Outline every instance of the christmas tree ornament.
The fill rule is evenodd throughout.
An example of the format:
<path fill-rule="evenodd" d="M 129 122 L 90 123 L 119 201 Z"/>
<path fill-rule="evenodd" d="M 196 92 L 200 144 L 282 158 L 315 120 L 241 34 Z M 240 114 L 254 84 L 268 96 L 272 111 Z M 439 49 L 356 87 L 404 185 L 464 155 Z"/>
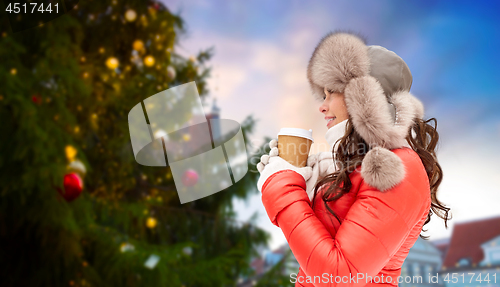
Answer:
<path fill-rule="evenodd" d="M 148 11 L 151 15 L 154 20 L 156 17 L 157 9 L 153 8 L 155 7 L 150 6 L 148 9 Z"/>
<path fill-rule="evenodd" d="M 119 65 L 119 60 L 114 57 L 109 57 L 106 61 L 106 65 L 109 69 L 113 70 L 117 68 Z"/>
<path fill-rule="evenodd" d="M 144 265 L 146 268 L 150 269 L 154 269 L 158 263 L 160 259 L 159 255 L 151 254 L 146 261 Z"/>
<path fill-rule="evenodd" d="M 57 189 L 58 191 L 63 197 L 67 202 L 70 202 L 77 198 L 81 193 L 83 189 L 83 181 L 80 176 L 76 173 L 69 173 L 64 176 L 63 185 L 63 191 L 62 189 L 58 187 Z"/>
<path fill-rule="evenodd" d="M 17 73 L 17 69 L 13 68 L 10 70 L 10 72 L 12 75 L 16 75 Z"/>
<path fill-rule="evenodd" d="M 194 170 L 193 169 L 189 169 L 187 170 L 186 170 L 182 177 L 182 183 L 186 186 L 190 187 L 195 185 L 196 184 L 197 184 L 199 177 L 198 173 Z"/>
<path fill-rule="evenodd" d="M 148 22 L 146 17 L 143 13 L 143 15 L 141 15 L 141 24 L 145 27 L 146 27 L 148 26 Z"/>
<path fill-rule="evenodd" d="M 71 162 L 74 160 L 74 159 L 77 153 L 77 151 L 72 145 L 68 145 L 65 147 L 65 151 L 66 157 L 70 163 Z"/>
<path fill-rule="evenodd" d="M 189 59 L 190 62 L 195 63 L 196 61 L 196 60 L 194 56 L 190 56 Z"/>
<path fill-rule="evenodd" d="M 155 228 L 157 225 L 157 219 L 153 217 L 148 217 L 146 222 L 146 226 L 151 229 Z"/>
<path fill-rule="evenodd" d="M 144 42 L 140 40 L 135 40 L 133 43 L 133 49 L 139 52 L 143 52 L 145 47 L 144 46 Z"/>
<path fill-rule="evenodd" d="M 131 22 L 135 21 L 137 17 L 137 13 L 132 9 L 130 9 L 126 11 L 125 15 L 125 19 L 130 22 Z"/>
<path fill-rule="evenodd" d="M 166 132 L 164 130 L 160 129 L 158 129 L 158 130 L 154 132 L 154 136 L 156 139 L 161 137 L 165 137 L 165 140 L 168 140 L 168 136 Z"/>
<path fill-rule="evenodd" d="M 149 67 L 153 66 L 155 62 L 155 60 L 153 56 L 149 55 L 147 56 L 146 56 L 144 60 L 144 64 Z"/>
<path fill-rule="evenodd" d="M 81 161 L 77 160 L 74 160 L 70 162 L 71 163 L 67 166 L 67 170 L 69 171 L 73 171 L 78 173 L 82 176 L 84 176 L 86 174 L 86 170 L 85 166 Z"/>
<path fill-rule="evenodd" d="M 182 251 L 185 255 L 190 256 L 192 253 L 192 248 L 188 246 L 186 248 L 185 246 L 182 250 Z"/>
<path fill-rule="evenodd" d="M 120 245 L 120 250 L 122 253 L 130 251 L 134 251 L 135 250 L 135 246 L 127 242 L 125 242 Z"/>
<path fill-rule="evenodd" d="M 40 104 L 42 103 L 42 99 L 40 95 L 33 95 L 32 98 L 32 102 L 36 104 Z"/>
<path fill-rule="evenodd" d="M 175 79 L 176 75 L 176 71 L 174 67 L 170 65 L 167 68 L 167 77 L 171 80 Z"/>
<path fill-rule="evenodd" d="M 135 64 L 137 68 L 141 70 L 142 71 L 143 66 L 143 62 L 139 55 L 139 52 L 135 50 L 132 50 L 132 53 L 131 62 Z"/>

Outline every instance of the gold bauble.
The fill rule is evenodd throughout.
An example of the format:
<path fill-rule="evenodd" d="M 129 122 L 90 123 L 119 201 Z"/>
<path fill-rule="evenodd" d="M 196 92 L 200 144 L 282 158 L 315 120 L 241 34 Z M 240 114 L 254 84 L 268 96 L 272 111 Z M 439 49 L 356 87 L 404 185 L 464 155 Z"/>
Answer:
<path fill-rule="evenodd" d="M 143 41 L 139 40 L 135 40 L 133 43 L 133 49 L 137 51 L 142 51 L 144 49 L 144 45 Z"/>
<path fill-rule="evenodd" d="M 135 10 L 130 9 L 126 11 L 125 16 L 126 20 L 130 22 L 136 21 L 135 20 L 137 17 L 137 12 L 136 14 Z"/>
<path fill-rule="evenodd" d="M 146 56 L 144 60 L 144 64 L 149 67 L 153 66 L 155 64 L 155 60 L 153 56 L 149 55 L 150 56 Z"/>
<path fill-rule="evenodd" d="M 157 221 L 154 217 L 148 217 L 146 222 L 146 226 L 151 229 L 155 228 L 158 222 Z"/>
<path fill-rule="evenodd" d="M 67 158 L 69 162 L 72 162 L 74 159 L 77 153 L 77 150 L 72 146 L 71 145 L 67 145 L 65 148 L 65 153 Z"/>
<path fill-rule="evenodd" d="M 115 69 L 119 66 L 119 60 L 114 57 L 109 57 L 106 61 L 106 66 L 110 69 L 114 70 Z"/>

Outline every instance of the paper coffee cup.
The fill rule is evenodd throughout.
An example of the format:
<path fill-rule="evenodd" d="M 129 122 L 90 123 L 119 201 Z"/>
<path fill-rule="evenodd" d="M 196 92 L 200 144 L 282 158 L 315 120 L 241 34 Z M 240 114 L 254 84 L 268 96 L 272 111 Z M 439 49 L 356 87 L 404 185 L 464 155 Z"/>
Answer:
<path fill-rule="evenodd" d="M 307 163 L 307 160 L 311 146 L 313 142 L 312 134 L 312 130 L 307 130 L 295 128 L 282 128 L 278 134 L 278 146 L 279 156 L 288 162 L 297 167 L 305 167 Z"/>

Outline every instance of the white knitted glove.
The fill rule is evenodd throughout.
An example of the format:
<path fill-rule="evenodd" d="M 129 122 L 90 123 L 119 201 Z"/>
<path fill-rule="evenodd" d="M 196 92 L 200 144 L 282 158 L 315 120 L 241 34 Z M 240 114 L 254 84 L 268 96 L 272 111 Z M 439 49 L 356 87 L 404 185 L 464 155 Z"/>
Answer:
<path fill-rule="evenodd" d="M 296 167 L 286 161 L 280 157 L 278 155 L 277 140 L 272 140 L 269 144 L 271 150 L 269 155 L 264 155 L 261 157 L 261 161 L 257 164 L 257 168 L 261 175 L 258 181 L 257 185 L 259 191 L 262 191 L 262 187 L 266 180 L 273 174 L 279 171 L 284 170 L 292 170 L 302 175 L 305 181 L 308 188 L 309 189 L 308 181 L 311 177 L 313 173 L 312 168 L 308 166 L 301 168 Z"/>

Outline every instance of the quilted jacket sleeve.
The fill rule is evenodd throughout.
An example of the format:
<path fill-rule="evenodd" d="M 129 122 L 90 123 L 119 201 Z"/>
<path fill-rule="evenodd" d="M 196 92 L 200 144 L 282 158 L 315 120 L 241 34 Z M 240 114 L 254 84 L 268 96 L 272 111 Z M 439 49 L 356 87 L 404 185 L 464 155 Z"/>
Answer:
<path fill-rule="evenodd" d="M 262 189 L 262 199 L 267 212 L 272 222 L 281 228 L 296 258 L 305 274 L 313 278 L 317 276 L 313 286 L 338 286 L 334 278 L 343 278 L 342 286 L 363 286 L 368 283 L 367 276 L 376 276 L 402 245 L 413 227 L 417 224 L 428 206 L 429 193 L 424 184 L 415 186 L 416 182 L 422 182 L 422 176 L 420 172 L 416 181 L 405 178 L 403 182 L 388 191 L 381 192 L 365 184 L 361 184 L 355 201 L 346 216 L 334 239 L 330 234 L 311 209 L 310 202 L 305 191 L 306 185 L 304 179 L 298 174 L 289 170 L 276 173 L 267 180 Z"/>

